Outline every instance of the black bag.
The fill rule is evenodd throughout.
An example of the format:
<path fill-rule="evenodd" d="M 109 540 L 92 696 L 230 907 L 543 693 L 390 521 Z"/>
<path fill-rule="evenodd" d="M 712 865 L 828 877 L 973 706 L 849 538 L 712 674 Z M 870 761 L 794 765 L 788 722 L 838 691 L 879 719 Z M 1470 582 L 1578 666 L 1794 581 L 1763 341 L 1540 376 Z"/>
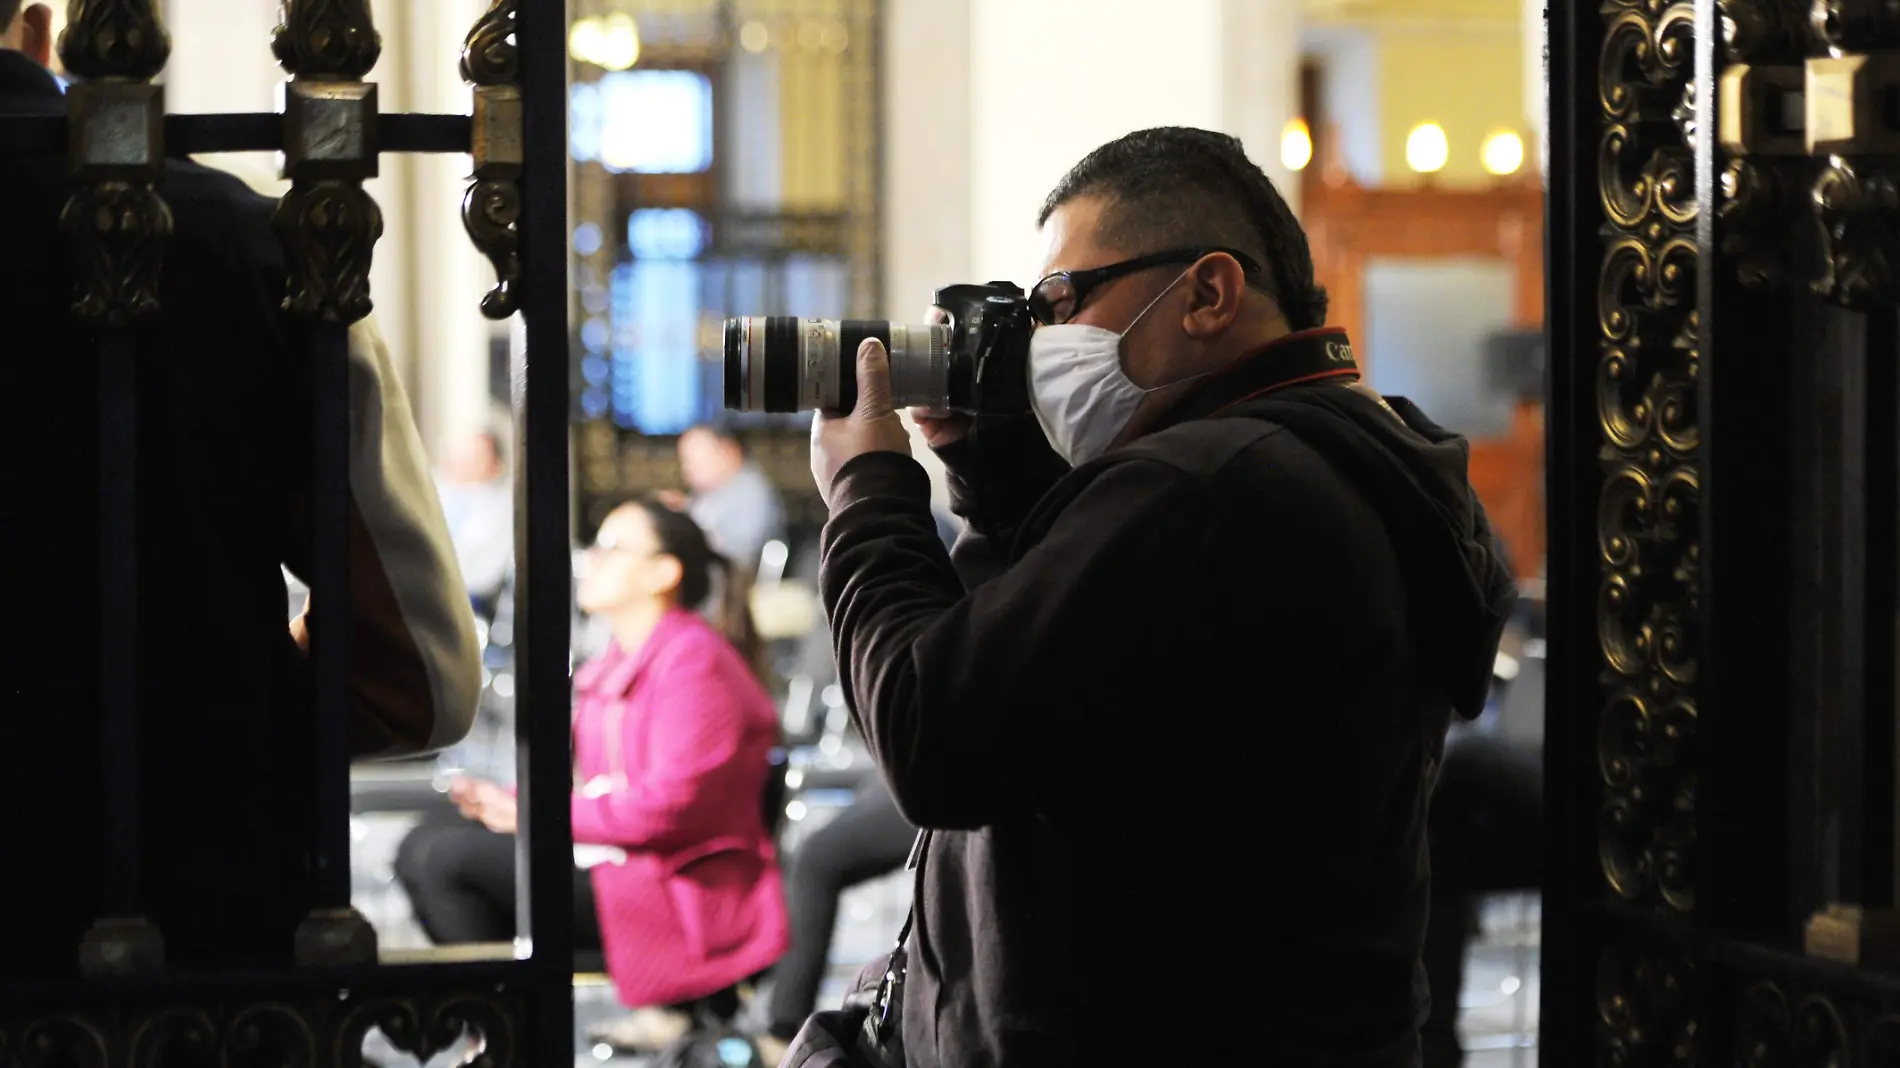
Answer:
<path fill-rule="evenodd" d="M 917 914 L 914 900 L 888 957 L 869 963 L 857 976 L 840 1009 L 820 1011 L 808 1018 L 792 1041 L 779 1068 L 905 1068 L 905 1056 L 902 1044 L 902 1007 L 908 940 Z M 918 870 L 930 834 L 922 830 L 914 843 L 907 869 Z"/>

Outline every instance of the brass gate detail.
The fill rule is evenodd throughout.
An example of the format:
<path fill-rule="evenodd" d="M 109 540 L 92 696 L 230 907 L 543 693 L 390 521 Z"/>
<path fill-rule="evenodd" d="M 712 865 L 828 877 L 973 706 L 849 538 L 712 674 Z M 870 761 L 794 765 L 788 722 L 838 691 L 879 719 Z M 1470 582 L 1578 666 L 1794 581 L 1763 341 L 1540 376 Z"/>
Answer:
<path fill-rule="evenodd" d="M 1696 198 L 1695 4 L 1686 0 L 1612 0 L 1601 5 L 1602 39 L 1596 77 L 1596 190 L 1603 216 L 1595 307 L 1596 494 L 1596 687 L 1597 859 L 1607 895 L 1664 918 L 1680 919 L 1696 911 L 1696 741 L 1698 730 L 1700 439 L 1697 399 L 1702 333 L 1697 307 L 1699 207 Z M 1602 1063 L 1696 1063 L 1700 1038 L 1691 1012 L 1702 980 L 1692 960 L 1612 941 L 1593 951 L 1597 978 L 1596 1038 Z"/>
<path fill-rule="evenodd" d="M 1599 187 L 1607 223 L 1599 286 L 1598 415 L 1603 476 L 1597 519 L 1600 575 L 1599 642 L 1603 672 L 1598 750 L 1604 801 L 1599 830 L 1599 855 L 1606 884 L 1616 895 L 1682 912 L 1694 910 L 1694 779 L 1691 759 L 1696 731 L 1696 637 L 1699 481 L 1696 468 L 1699 442 L 1695 389 L 1699 366 L 1695 229 L 1692 66 L 1693 4 L 1608 4 L 1599 98 L 1605 125 L 1599 154 Z"/>
<path fill-rule="evenodd" d="M 1900 255 L 1900 117 L 1892 105 L 1900 95 L 1900 20 L 1887 4 L 1865 0 L 1732 0 L 1721 5 L 1727 66 L 1720 75 L 1719 142 L 1727 157 L 1721 179 L 1721 249 L 1735 257 L 1742 282 L 1753 287 L 1802 288 L 1849 308 L 1885 307 L 1900 301 L 1900 281 L 1895 261 Z"/>

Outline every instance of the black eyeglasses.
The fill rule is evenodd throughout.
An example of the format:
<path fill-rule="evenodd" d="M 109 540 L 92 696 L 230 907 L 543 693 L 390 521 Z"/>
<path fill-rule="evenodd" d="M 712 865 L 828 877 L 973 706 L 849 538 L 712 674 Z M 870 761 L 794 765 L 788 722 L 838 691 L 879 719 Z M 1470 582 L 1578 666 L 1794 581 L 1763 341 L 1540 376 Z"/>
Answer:
<path fill-rule="evenodd" d="M 1216 247 L 1199 247 L 1156 252 L 1096 268 L 1052 273 L 1037 282 L 1028 296 L 1030 314 L 1040 325 L 1055 325 L 1068 322 L 1079 312 L 1092 290 L 1111 280 L 1156 266 L 1192 263 L 1212 253 L 1223 253 L 1232 257 L 1241 265 L 1250 285 L 1259 285 L 1254 277 L 1261 273 L 1261 266 L 1246 254 L 1230 248 Z"/>

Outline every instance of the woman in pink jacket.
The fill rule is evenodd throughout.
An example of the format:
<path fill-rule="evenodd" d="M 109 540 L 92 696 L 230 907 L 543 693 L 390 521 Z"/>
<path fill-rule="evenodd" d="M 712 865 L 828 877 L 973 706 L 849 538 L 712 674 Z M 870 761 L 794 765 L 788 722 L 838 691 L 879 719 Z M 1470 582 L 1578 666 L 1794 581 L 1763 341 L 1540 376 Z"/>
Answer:
<path fill-rule="evenodd" d="M 576 788 L 571 801 L 577 860 L 577 936 L 599 928 L 609 972 L 622 1002 L 630 1006 L 674 1005 L 721 991 L 771 966 L 788 947 L 788 925 L 777 855 L 764 820 L 762 800 L 771 749 L 779 743 L 776 710 L 760 682 L 741 576 L 722 574 L 727 566 L 692 519 L 655 502 L 621 506 L 603 522 L 578 587 L 579 607 L 611 621 L 614 641 L 606 653 L 581 667 L 574 678 Z M 438 941 L 470 940 L 468 916 L 512 932 L 514 795 L 491 783 L 463 779 L 452 791 L 463 814 L 484 824 L 435 829 L 462 832 L 462 842 L 406 842 L 397 866 L 425 929 Z M 710 597 L 717 577 L 728 593 L 722 634 L 693 610 Z M 467 848 L 470 831 L 491 838 L 479 851 Z"/>

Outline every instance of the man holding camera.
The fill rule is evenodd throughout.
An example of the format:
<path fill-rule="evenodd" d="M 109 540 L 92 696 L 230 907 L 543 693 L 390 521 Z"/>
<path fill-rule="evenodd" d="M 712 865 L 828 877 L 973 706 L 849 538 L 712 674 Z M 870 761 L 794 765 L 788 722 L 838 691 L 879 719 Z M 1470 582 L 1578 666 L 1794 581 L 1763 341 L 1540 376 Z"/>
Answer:
<path fill-rule="evenodd" d="M 903 1048 L 913 1068 L 1130 1063 L 1416 1066 L 1427 996 L 1419 960 L 1427 910 L 1426 807 L 1450 717 L 1481 712 L 1512 588 L 1466 474 L 1467 446 L 1407 403 L 1363 388 L 1346 335 L 1328 329 L 1305 235 L 1277 191 L 1232 137 L 1170 127 L 1133 133 L 1092 152 L 1059 183 L 1042 212 L 1048 257 L 1029 303 L 1030 416 L 918 414 L 927 439 L 949 470 L 957 509 L 970 526 L 951 560 L 932 531 L 928 483 L 891 404 L 888 356 L 875 340 L 857 350 L 857 406 L 814 425 L 812 469 L 829 506 L 820 579 L 850 705 L 905 817 L 928 830 L 901 1002 Z"/>

